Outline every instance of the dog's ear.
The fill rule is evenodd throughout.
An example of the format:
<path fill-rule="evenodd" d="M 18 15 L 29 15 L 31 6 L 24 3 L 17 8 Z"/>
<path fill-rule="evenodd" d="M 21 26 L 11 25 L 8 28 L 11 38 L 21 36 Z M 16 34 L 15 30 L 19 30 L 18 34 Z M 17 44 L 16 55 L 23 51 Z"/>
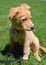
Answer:
<path fill-rule="evenodd" d="M 19 8 L 12 8 L 11 7 L 10 12 L 8 16 L 9 19 L 11 19 L 15 17 L 19 14 L 18 9 Z"/>
<path fill-rule="evenodd" d="M 21 6 L 29 10 L 31 7 L 30 6 L 26 4 L 22 4 Z"/>

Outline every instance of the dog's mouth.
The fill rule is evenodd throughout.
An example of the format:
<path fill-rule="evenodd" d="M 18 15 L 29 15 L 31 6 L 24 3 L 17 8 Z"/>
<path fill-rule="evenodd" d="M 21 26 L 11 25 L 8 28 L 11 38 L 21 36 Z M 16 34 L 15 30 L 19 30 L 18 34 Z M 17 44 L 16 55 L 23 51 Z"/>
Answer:
<path fill-rule="evenodd" d="M 32 31 L 34 29 L 25 29 L 25 31 Z"/>
<path fill-rule="evenodd" d="M 26 31 L 30 31 L 34 30 L 34 25 L 33 27 L 25 28 L 23 29 Z"/>

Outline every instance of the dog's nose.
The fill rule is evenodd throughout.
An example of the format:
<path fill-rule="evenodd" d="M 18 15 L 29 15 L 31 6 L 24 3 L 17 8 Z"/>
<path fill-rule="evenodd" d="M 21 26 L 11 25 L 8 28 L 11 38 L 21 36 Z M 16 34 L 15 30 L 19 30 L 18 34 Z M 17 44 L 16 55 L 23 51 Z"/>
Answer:
<path fill-rule="evenodd" d="M 34 28 L 34 26 L 30 28 L 32 29 L 31 30 L 35 29 Z"/>

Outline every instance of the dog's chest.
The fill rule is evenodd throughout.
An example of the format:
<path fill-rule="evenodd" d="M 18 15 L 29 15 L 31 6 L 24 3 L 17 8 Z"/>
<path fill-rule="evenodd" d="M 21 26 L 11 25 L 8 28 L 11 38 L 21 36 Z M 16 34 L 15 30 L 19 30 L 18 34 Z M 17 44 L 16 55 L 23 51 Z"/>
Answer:
<path fill-rule="evenodd" d="M 26 40 L 30 42 L 31 44 L 32 42 L 32 41 L 35 37 L 34 33 L 31 31 L 26 31 Z"/>

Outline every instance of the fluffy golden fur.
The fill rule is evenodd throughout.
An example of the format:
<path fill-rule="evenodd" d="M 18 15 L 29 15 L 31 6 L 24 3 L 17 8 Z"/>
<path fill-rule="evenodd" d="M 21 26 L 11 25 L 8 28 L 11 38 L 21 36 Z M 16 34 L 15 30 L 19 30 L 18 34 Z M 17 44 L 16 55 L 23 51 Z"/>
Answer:
<path fill-rule="evenodd" d="M 46 52 L 46 48 L 40 46 L 38 38 L 36 37 L 32 31 L 34 27 L 34 25 L 31 20 L 32 16 L 31 17 L 31 12 L 28 10 L 30 10 L 30 6 L 27 5 L 27 4 L 23 4 L 20 6 L 15 8 L 11 8 L 10 11 L 9 16 L 8 16 L 11 21 L 10 28 L 10 48 L 14 48 L 15 43 L 18 42 L 20 43 L 18 44 L 24 45 L 23 54 L 24 52 L 23 59 L 28 60 L 28 57 L 31 49 L 33 51 L 34 55 L 38 61 L 41 61 L 41 59 L 38 53 L 39 49 L 41 49 L 45 52 Z M 18 30 L 18 34 L 17 32 Z"/>

